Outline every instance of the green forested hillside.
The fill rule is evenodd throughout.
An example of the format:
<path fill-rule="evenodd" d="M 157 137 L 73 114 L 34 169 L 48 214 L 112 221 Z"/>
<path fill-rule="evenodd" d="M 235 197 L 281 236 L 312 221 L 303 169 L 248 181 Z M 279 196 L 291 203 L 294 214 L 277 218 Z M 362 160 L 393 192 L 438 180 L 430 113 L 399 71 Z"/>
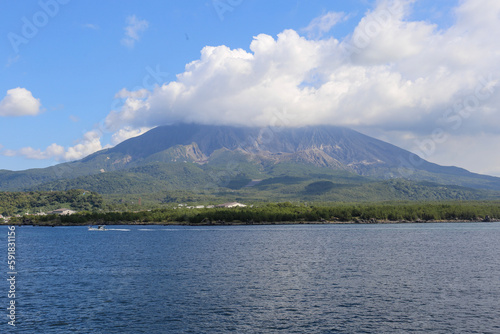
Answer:
<path fill-rule="evenodd" d="M 75 210 L 94 210 L 103 207 L 103 200 L 102 196 L 94 192 L 77 189 L 66 191 L 55 191 L 51 192 L 45 191 L 15 192 L 0 192 L 0 214 L 7 216 L 18 214 L 45 212 L 64 207 Z"/>
<path fill-rule="evenodd" d="M 153 194 L 158 198 L 163 198 L 165 202 L 210 202 L 235 200 L 249 202 L 304 201 L 371 201 L 394 200 L 475 200 L 500 198 L 500 193 L 495 191 L 474 189 L 451 185 L 442 185 L 437 183 L 399 179 L 386 180 L 384 181 L 358 175 L 351 172 L 302 164 L 277 164 L 258 170 L 250 163 L 242 163 L 231 169 L 223 165 L 219 166 L 201 165 L 193 163 L 168 163 L 154 162 L 149 164 L 119 171 L 109 172 L 67 180 L 54 181 L 35 188 L 39 191 L 62 191 L 70 189 L 88 189 L 115 198 Z"/>

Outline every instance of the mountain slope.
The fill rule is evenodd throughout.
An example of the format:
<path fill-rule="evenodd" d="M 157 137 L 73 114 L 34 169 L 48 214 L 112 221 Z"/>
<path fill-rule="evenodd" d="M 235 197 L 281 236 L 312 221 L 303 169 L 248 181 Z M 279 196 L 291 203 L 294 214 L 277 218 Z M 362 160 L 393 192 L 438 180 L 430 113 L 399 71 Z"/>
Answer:
<path fill-rule="evenodd" d="M 201 158 L 185 160 L 193 162 L 210 162 L 208 158 L 216 151 L 222 148 L 247 154 L 260 163 L 297 162 L 352 171 L 362 175 L 375 176 L 381 178 L 395 178 L 402 177 L 415 180 L 425 180 L 447 184 L 452 184 L 489 189 L 500 189 L 500 178 L 475 174 L 456 167 L 445 167 L 425 161 L 414 154 L 391 144 L 376 139 L 347 128 L 331 126 L 312 126 L 296 128 L 242 128 L 226 126 L 194 125 L 179 124 L 175 125 L 158 127 L 141 136 L 126 141 L 111 149 L 108 153 L 131 157 L 133 162 L 139 163 L 148 156 L 167 150 L 177 145 L 188 146 L 195 144 Z"/>
<path fill-rule="evenodd" d="M 155 128 L 140 136 L 125 141 L 115 147 L 97 152 L 81 160 L 42 169 L 34 169 L 16 172 L 0 170 L 0 190 L 55 189 L 65 189 L 79 187 L 92 190 L 106 188 L 107 193 L 126 192 L 135 189 L 166 191 L 172 189 L 193 188 L 215 183 L 218 187 L 253 179 L 265 179 L 280 176 L 272 173 L 277 169 L 281 169 L 281 176 L 291 176 L 294 169 L 305 168 L 311 174 L 310 167 L 323 168 L 326 175 L 333 171 L 341 171 L 347 175 L 359 175 L 384 180 L 395 178 L 480 189 L 500 190 L 500 178 L 471 173 L 461 168 L 440 166 L 426 161 L 405 150 L 347 128 L 331 126 L 313 126 L 294 128 L 261 128 L 181 124 Z M 95 188 L 90 188 L 85 184 L 94 184 Z"/>
<path fill-rule="evenodd" d="M 171 163 L 155 162 L 138 167 L 68 180 L 59 180 L 39 186 L 35 190 L 58 190 L 85 187 L 99 193 L 112 195 L 129 194 L 164 194 L 165 202 L 191 202 L 240 201 L 246 202 L 263 201 L 345 201 L 416 200 L 469 200 L 494 199 L 500 197 L 498 192 L 424 182 L 410 181 L 398 179 L 392 180 L 376 180 L 350 172 L 323 167 L 319 167 L 308 164 L 280 163 L 267 168 L 263 171 L 252 170 L 253 165 L 243 166 L 232 171 L 191 163 Z M 251 177 L 257 175 L 258 179 Z"/>

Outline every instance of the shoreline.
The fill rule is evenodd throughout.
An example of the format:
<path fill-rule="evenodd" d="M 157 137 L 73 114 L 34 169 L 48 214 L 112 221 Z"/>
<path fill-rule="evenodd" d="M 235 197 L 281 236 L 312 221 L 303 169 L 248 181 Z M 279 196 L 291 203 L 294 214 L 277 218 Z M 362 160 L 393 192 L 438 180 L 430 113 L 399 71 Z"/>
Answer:
<path fill-rule="evenodd" d="M 11 224 L 7 223 L 0 224 L 4 226 L 26 226 L 41 227 L 72 226 L 94 226 L 98 225 L 113 226 L 131 226 L 135 225 L 140 226 L 258 226 L 281 225 L 376 225 L 399 224 L 417 224 L 438 223 L 442 224 L 465 223 L 499 223 L 500 219 L 478 220 L 419 220 L 413 221 L 401 220 L 395 221 L 371 219 L 369 220 L 343 221 L 291 221 L 269 222 L 252 222 L 232 221 L 228 222 L 222 221 L 200 223 L 178 222 L 97 222 L 75 223 L 55 223 L 48 222 L 33 224 L 33 222 L 15 222 Z"/>

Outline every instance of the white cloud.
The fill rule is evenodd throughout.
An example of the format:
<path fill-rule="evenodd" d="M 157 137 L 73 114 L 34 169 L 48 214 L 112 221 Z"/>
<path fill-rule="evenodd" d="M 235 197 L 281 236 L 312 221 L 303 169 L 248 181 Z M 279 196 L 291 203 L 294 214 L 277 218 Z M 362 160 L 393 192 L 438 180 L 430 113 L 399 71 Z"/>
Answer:
<path fill-rule="evenodd" d="M 312 20 L 308 26 L 302 30 L 308 34 L 308 37 L 313 38 L 321 38 L 324 34 L 329 32 L 333 26 L 342 21 L 346 19 L 345 13 L 340 12 L 329 12 L 325 14 Z"/>
<path fill-rule="evenodd" d="M 124 28 L 125 32 L 125 37 L 123 37 L 121 41 L 122 45 L 130 48 L 134 47 L 136 42 L 140 40 L 141 35 L 149 26 L 148 21 L 139 19 L 134 15 L 133 15 L 126 18 L 127 26 Z"/>
<path fill-rule="evenodd" d="M 5 150 L 1 153 L 6 156 L 22 156 L 29 159 L 35 159 L 39 160 L 48 159 L 52 159 L 58 161 L 68 161 L 77 160 L 104 148 L 101 144 L 101 134 L 98 130 L 93 130 L 85 133 L 83 136 L 74 146 L 66 148 L 55 143 L 48 146 L 45 150 L 35 149 L 31 147 L 25 147 L 18 150 Z"/>
<path fill-rule="evenodd" d="M 478 132 L 499 133 L 495 124 L 500 124 L 500 115 L 497 110 L 500 100 L 500 65 L 499 61 L 500 47 L 491 33 L 500 29 L 500 2 L 492 0 L 462 0 L 456 10 L 456 23 L 443 30 L 431 22 L 408 20 L 413 0 L 380 1 L 378 6 L 367 13 L 348 37 L 341 41 L 333 38 L 313 40 L 302 37 L 294 30 L 285 30 L 275 38 L 264 33 L 253 38 L 248 51 L 221 46 L 203 48 L 200 59 L 187 64 L 184 72 L 177 75 L 177 79 L 149 91 L 120 91 L 120 97 L 127 99 L 121 109 L 110 112 L 105 123 L 109 130 L 114 131 L 127 127 L 134 129 L 178 122 L 263 126 L 270 125 L 296 126 L 318 124 L 333 124 L 365 129 L 369 132 L 384 132 L 398 145 L 402 139 L 395 131 L 413 134 L 415 138 L 428 138 L 437 128 L 453 136 Z M 307 32 L 325 32 L 343 17 L 336 13 L 330 13 L 312 21 Z M 499 152 L 487 142 L 484 146 Z M 482 145 L 478 137 L 477 145 Z"/>
<path fill-rule="evenodd" d="M 36 115 L 41 112 L 41 104 L 39 99 L 34 98 L 31 92 L 24 88 L 17 87 L 13 89 L 8 90 L 6 95 L 0 102 L 0 116 L 19 116 Z"/>
<path fill-rule="evenodd" d="M 500 76 L 500 66 L 497 61 L 500 47 L 491 37 L 491 22 L 470 28 L 462 22 L 475 21 L 469 17 L 480 14 L 466 11 L 467 21 L 459 15 L 456 24 L 447 30 L 439 30 L 433 23 L 408 21 L 409 1 L 386 1 L 363 18 L 350 36 L 341 41 L 335 39 L 313 40 L 302 37 L 293 30 L 285 30 L 275 38 L 264 34 L 256 36 L 250 45 L 250 52 L 221 46 L 203 48 L 200 59 L 186 65 L 185 71 L 177 76 L 177 80 L 165 84 L 151 91 L 143 90 L 132 92 L 123 90 L 118 94 L 126 100 L 121 109 L 112 111 L 105 121 L 110 130 L 115 131 L 125 126 L 138 127 L 149 127 L 176 122 L 194 122 L 212 124 L 226 124 L 266 126 L 279 119 L 286 125 L 323 124 L 375 127 L 387 130 L 400 129 L 411 131 L 432 132 L 432 123 L 438 126 L 447 108 L 472 94 L 479 88 L 482 98 L 474 107 L 474 123 L 491 128 L 491 119 L 498 93 L 494 87 L 482 88 L 482 77 L 489 79 L 491 85 L 496 85 Z M 456 11 L 461 14 L 470 2 L 464 2 Z M 468 120 L 461 132 L 473 124 Z M 286 120 L 279 115 L 286 111 Z M 488 12 L 492 9 L 479 7 Z"/>
<path fill-rule="evenodd" d="M 112 145 L 116 145 L 126 140 L 131 138 L 136 137 L 145 133 L 152 129 L 149 127 L 144 127 L 137 129 L 135 129 L 130 127 L 126 127 L 119 130 L 112 135 L 112 137 L 111 141 Z"/>
<path fill-rule="evenodd" d="M 57 161 L 72 161 L 81 159 L 93 153 L 112 146 L 108 145 L 102 146 L 101 139 L 103 133 L 99 130 L 92 130 L 87 132 L 76 142 L 74 146 L 66 147 L 53 143 L 44 150 L 39 149 L 35 149 L 31 147 L 26 147 L 16 150 L 3 149 L 0 153 L 5 156 L 21 156 L 30 159 L 40 160 L 51 159 Z M 111 141 L 114 146 L 125 140 L 143 134 L 151 129 L 150 127 L 138 128 L 125 127 L 113 133 Z M 1 144 L 0 149 L 2 149 Z"/>

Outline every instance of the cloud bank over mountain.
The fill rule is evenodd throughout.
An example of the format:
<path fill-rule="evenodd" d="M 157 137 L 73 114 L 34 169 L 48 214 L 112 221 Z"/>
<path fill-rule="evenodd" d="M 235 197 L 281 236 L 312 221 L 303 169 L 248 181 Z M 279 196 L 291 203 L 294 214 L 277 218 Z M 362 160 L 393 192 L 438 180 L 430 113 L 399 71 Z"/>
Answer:
<path fill-rule="evenodd" d="M 168 82 L 149 92 L 121 92 L 128 95 L 126 102 L 121 109 L 112 111 L 105 120 L 109 130 L 115 131 L 125 126 L 148 127 L 177 122 L 192 122 L 209 124 L 254 125 L 259 126 L 278 125 L 293 126 L 309 124 L 332 124 L 350 126 L 367 126 L 390 130 L 394 129 L 425 132 L 429 130 L 429 123 L 437 124 L 438 120 L 454 124 L 455 112 L 444 111 L 460 101 L 473 119 L 487 131 L 500 116 L 490 114 L 499 97 L 496 87 L 500 71 L 498 60 L 500 47 L 491 34 L 500 28 L 500 3 L 493 0 L 464 1 L 456 10 L 456 23 L 444 31 L 429 22 L 406 21 L 412 7 L 405 1 L 383 2 L 375 9 L 365 15 L 351 35 L 342 41 L 332 38 L 314 40 L 303 37 L 293 30 L 285 30 L 275 38 L 264 33 L 253 38 L 248 51 L 221 46 L 203 48 L 200 59 L 187 64 L 184 72 L 178 75 L 176 81 Z M 461 124 L 464 132 L 468 126 Z"/>
<path fill-rule="evenodd" d="M 342 125 L 356 128 L 409 149 L 425 158 L 442 163 L 458 163 L 451 153 L 459 149 L 452 144 L 472 140 L 477 146 L 471 153 L 478 153 L 478 147 L 492 147 L 477 141 L 477 134 L 488 134 L 489 140 L 500 139 L 496 125 L 500 123 L 500 114 L 496 112 L 500 99 L 498 84 L 500 77 L 500 46 L 491 33 L 500 29 L 500 2 L 491 0 L 462 1 L 455 11 L 455 23 L 443 30 L 431 22 L 409 20 L 413 1 L 381 1 L 378 6 L 363 17 L 351 34 L 341 41 L 333 37 L 311 38 L 311 32 L 322 35 L 344 17 L 344 13 L 328 13 L 312 21 L 306 31 L 307 38 L 292 30 L 285 30 L 275 38 L 265 34 L 256 35 L 247 50 L 230 48 L 226 46 L 207 46 L 202 50 L 200 59 L 187 64 L 184 72 L 177 75 L 177 80 L 165 83 L 148 92 L 120 92 L 128 96 L 122 109 L 111 111 L 104 122 L 111 132 L 126 126 L 134 128 L 181 122 L 213 124 L 267 126 L 290 126 L 324 124 Z M 496 172 L 485 168 L 482 172 Z"/>

